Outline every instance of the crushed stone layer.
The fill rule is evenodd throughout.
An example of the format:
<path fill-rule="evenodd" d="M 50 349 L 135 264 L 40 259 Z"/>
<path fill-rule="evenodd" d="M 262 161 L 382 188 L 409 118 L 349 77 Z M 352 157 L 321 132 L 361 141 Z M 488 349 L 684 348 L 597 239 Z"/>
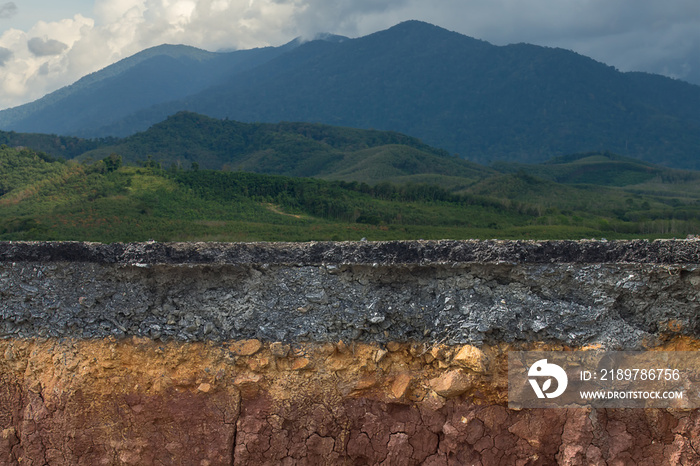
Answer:
<path fill-rule="evenodd" d="M 676 335 L 700 337 L 700 265 L 697 260 L 699 241 L 553 242 L 470 242 L 441 241 L 431 242 L 270 244 L 159 244 L 101 245 L 81 243 L 0 243 L 0 338 L 94 338 L 139 336 L 165 341 L 223 341 L 248 338 L 292 342 L 352 341 L 381 343 L 395 340 L 472 345 L 544 341 L 576 346 L 599 344 L 606 348 L 635 350 L 657 345 Z"/>
<path fill-rule="evenodd" d="M 237 465 L 254 464 L 348 465 L 352 464 L 439 465 L 457 464 L 514 465 L 698 464 L 700 457 L 700 411 L 673 409 L 534 409 L 512 410 L 507 408 L 507 351 L 514 349 L 575 350 L 542 343 L 516 348 L 505 344 L 483 348 L 391 342 L 385 346 L 342 342 L 293 345 L 246 340 L 217 343 L 164 343 L 142 338 L 116 340 L 5 340 L 0 342 L 0 464 L 67 465 L 125 464 Z M 655 350 L 699 350 L 700 342 L 680 337 Z"/>

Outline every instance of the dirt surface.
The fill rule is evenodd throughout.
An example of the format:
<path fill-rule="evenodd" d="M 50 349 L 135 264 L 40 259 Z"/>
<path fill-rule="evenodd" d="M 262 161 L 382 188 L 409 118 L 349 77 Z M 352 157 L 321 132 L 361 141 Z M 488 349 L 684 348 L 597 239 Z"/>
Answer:
<path fill-rule="evenodd" d="M 648 409 L 565 409 L 509 410 L 506 406 L 506 345 L 477 349 L 439 345 L 431 347 L 390 342 L 386 347 L 342 342 L 304 345 L 249 340 L 221 343 L 163 343 L 134 338 L 125 340 L 5 340 L 0 345 L 0 464 L 40 465 L 155 464 L 207 465 L 256 464 L 433 464 L 519 465 L 699 464 L 700 413 L 695 411 Z M 663 349 L 698 350 L 699 342 L 680 338 Z M 541 343 L 530 348 L 558 349 Z"/>

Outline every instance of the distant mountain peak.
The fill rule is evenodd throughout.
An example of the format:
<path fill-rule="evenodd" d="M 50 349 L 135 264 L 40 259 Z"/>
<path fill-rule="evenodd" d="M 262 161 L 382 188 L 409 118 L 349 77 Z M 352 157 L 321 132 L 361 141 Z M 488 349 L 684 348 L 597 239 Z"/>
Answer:
<path fill-rule="evenodd" d="M 434 40 L 441 40 L 446 41 L 455 40 L 464 43 L 470 43 L 474 45 L 492 46 L 489 42 L 482 40 L 456 32 L 447 29 L 430 23 L 418 20 L 408 20 L 397 24 L 385 30 L 380 31 L 365 37 L 370 37 L 375 36 L 379 38 L 386 37 L 391 37 L 412 38 L 417 41 L 422 42 L 428 42 Z"/>
<path fill-rule="evenodd" d="M 321 41 L 340 43 L 345 41 L 349 39 L 348 37 L 325 32 L 321 33 L 317 33 L 313 38 L 313 40 L 323 40 Z"/>
<path fill-rule="evenodd" d="M 388 30 L 414 29 L 435 30 L 448 30 L 441 27 L 425 21 L 412 19 L 400 22 L 393 26 L 387 29 Z"/>
<path fill-rule="evenodd" d="M 284 46 L 292 45 L 297 46 L 310 42 L 315 41 L 321 41 L 333 43 L 341 43 L 350 39 L 346 36 L 338 35 L 326 32 L 322 32 L 316 34 L 310 38 L 305 38 L 302 36 L 297 37 Z"/>
<path fill-rule="evenodd" d="M 622 155 L 681 168 L 700 168 L 700 87 L 657 76 L 621 72 L 585 56 L 567 50 L 522 44 L 499 47 L 422 21 L 411 20 L 366 36 L 351 39 L 323 33 L 308 42 L 300 38 L 282 46 L 213 54 L 187 46 L 166 45 L 149 49 L 79 81 L 42 101 L 0 112 L 0 129 L 86 136 L 125 136 L 144 129 L 183 109 L 214 117 L 249 122 L 307 121 L 340 126 L 395 131 L 420 138 L 426 143 L 481 163 L 502 160 L 537 163 L 562 154 L 609 150 Z"/>
<path fill-rule="evenodd" d="M 416 20 L 406 20 L 395 25 L 383 31 L 378 32 L 389 32 L 412 33 L 437 34 L 448 33 L 453 35 L 471 38 L 471 37 L 424 21 Z"/>
<path fill-rule="evenodd" d="M 159 55 L 167 55 L 175 58 L 184 57 L 199 59 L 210 58 L 216 54 L 193 46 L 181 44 L 162 44 L 148 48 L 126 59 L 127 60 L 134 57 L 143 57 L 147 58 Z"/>

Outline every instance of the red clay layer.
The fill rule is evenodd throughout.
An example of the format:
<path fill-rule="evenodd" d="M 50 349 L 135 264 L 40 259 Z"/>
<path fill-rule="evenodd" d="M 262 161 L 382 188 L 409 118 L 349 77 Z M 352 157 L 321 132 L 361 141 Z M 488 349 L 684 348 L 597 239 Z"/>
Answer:
<path fill-rule="evenodd" d="M 165 344 L 145 339 L 80 341 L 10 340 L 0 341 L 0 464 L 69 465 L 130 464 L 232 465 L 263 464 L 433 464 L 529 465 L 550 464 L 700 464 L 700 413 L 696 411 L 625 409 L 612 410 L 568 409 L 510 410 L 505 406 L 506 391 L 503 362 L 509 346 L 485 348 L 389 344 L 386 348 L 340 343 L 297 347 L 249 340 L 220 345 L 171 343 Z M 664 349 L 698 349 L 697 341 L 680 340 Z"/>

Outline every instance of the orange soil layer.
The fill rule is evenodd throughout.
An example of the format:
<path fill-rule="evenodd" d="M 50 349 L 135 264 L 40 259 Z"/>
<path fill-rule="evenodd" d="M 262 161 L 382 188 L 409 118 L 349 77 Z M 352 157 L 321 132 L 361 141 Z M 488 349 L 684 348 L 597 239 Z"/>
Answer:
<path fill-rule="evenodd" d="M 167 343 L 136 338 L 121 340 L 0 340 L 0 464 L 44 465 L 151 464 L 211 465 L 222 464 L 579 464 L 700 464 L 700 415 L 698 411 L 635 409 L 566 409 L 508 410 L 507 405 L 507 351 L 512 350 L 567 350 L 575 348 L 537 344 L 514 348 L 506 344 L 488 347 L 388 343 L 385 347 L 355 343 L 298 344 L 268 343 L 252 340 L 221 343 Z M 682 337 L 654 350 L 699 350 L 700 342 Z"/>

